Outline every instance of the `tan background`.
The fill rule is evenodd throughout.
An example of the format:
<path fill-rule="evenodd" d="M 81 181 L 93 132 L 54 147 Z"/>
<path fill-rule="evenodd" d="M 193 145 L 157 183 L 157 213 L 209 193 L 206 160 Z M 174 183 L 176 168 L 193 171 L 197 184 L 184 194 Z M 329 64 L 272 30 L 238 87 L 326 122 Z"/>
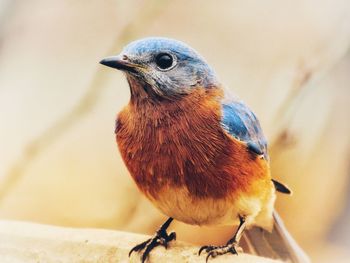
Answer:
<path fill-rule="evenodd" d="M 34 0 L 28 1 L 0 0 L 0 218 L 22 220 L 76 227 L 99 227 L 151 233 L 163 218 L 139 193 L 128 175 L 115 145 L 113 132 L 115 113 L 128 102 L 129 94 L 127 84 L 122 74 L 100 66 L 97 61 L 106 56 L 118 53 L 125 44 L 132 40 L 147 36 L 166 36 L 183 40 L 198 50 L 216 70 L 222 82 L 249 104 L 258 115 L 269 141 L 274 177 L 282 179 L 295 191 L 292 198 L 279 196 L 277 206 L 290 230 L 316 262 L 329 262 L 329 258 L 337 256 L 338 263 L 346 259 L 346 248 L 350 246 L 350 216 L 345 208 L 350 199 L 346 194 L 349 189 L 350 104 L 350 2 L 345 0 L 263 1 L 123 1 Z M 202 229 L 178 223 L 174 225 L 180 239 L 198 243 L 223 242 L 232 232 L 232 228 Z"/>

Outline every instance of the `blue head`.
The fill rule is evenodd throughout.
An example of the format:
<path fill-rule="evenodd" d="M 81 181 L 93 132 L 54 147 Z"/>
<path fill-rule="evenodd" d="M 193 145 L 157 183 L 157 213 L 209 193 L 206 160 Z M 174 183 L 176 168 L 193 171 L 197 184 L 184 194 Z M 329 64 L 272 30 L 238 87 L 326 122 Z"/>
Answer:
<path fill-rule="evenodd" d="M 172 98 L 183 95 L 189 94 L 196 88 L 210 88 L 218 84 L 215 73 L 202 57 L 193 49 L 187 45 L 179 41 L 166 38 L 155 37 L 153 38 L 146 38 L 132 42 L 125 47 L 120 55 L 104 59 L 100 63 L 123 71 L 127 74 L 132 94 L 141 94 L 138 92 L 132 90 L 142 88 L 150 97 Z"/>

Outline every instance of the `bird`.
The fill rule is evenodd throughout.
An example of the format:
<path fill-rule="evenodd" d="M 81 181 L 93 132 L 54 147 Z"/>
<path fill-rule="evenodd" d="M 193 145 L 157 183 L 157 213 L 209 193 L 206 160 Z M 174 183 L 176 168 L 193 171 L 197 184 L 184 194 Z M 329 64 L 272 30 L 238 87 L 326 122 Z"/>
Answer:
<path fill-rule="evenodd" d="M 176 239 L 176 232 L 166 232 L 173 219 L 192 225 L 205 226 L 230 225 L 237 228 L 231 239 L 221 246 L 208 245 L 201 247 L 198 254 L 207 253 L 206 260 L 229 253 L 236 254 L 241 250 L 239 245 L 243 235 L 251 250 L 260 255 L 291 260 L 291 262 L 308 262 L 307 256 L 289 234 L 274 208 L 276 192 L 291 194 L 291 190 L 285 185 L 272 178 L 270 169 L 267 142 L 258 119 L 250 108 L 220 82 L 214 70 L 196 50 L 181 41 L 164 37 L 148 37 L 131 42 L 125 46 L 119 55 L 107 57 L 100 61 L 101 64 L 121 71 L 125 74 L 130 90 L 130 101 L 118 114 L 115 124 L 115 132 L 117 144 L 124 162 L 138 188 L 168 219 L 156 232 L 154 236 L 130 250 L 129 257 L 133 252 L 141 253 L 141 263 L 148 261 L 151 250 L 158 246 L 168 247 L 169 243 Z"/>

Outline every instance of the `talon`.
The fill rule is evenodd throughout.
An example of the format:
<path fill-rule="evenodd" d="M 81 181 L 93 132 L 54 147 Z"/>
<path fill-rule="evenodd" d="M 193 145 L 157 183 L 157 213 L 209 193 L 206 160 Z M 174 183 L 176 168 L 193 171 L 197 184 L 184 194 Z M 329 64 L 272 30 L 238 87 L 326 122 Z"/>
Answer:
<path fill-rule="evenodd" d="M 210 257 L 214 258 L 220 255 L 225 255 L 223 254 L 231 253 L 237 255 L 238 255 L 237 251 L 239 247 L 238 247 L 236 243 L 232 244 L 233 243 L 222 246 L 205 246 L 201 247 L 199 251 L 199 256 L 204 249 L 208 254 L 206 258 L 206 262 L 208 261 Z"/>
<path fill-rule="evenodd" d="M 142 243 L 137 245 L 131 249 L 129 253 L 129 258 L 133 252 L 136 251 L 136 252 L 143 251 L 143 252 L 140 259 L 142 263 L 144 263 L 147 259 L 150 253 L 154 248 L 158 246 L 162 246 L 166 248 L 167 250 L 168 246 L 168 243 L 173 240 L 176 239 L 176 233 L 174 232 L 169 233 L 171 234 L 167 234 L 166 229 L 169 225 L 173 219 L 169 218 L 161 227 L 156 233 L 155 236 L 149 239 Z"/>
<path fill-rule="evenodd" d="M 211 257 L 215 258 L 216 256 L 223 255 L 228 253 L 232 253 L 233 254 L 238 255 L 238 251 L 242 251 L 241 247 L 238 246 L 238 243 L 241 237 L 246 224 L 246 222 L 245 217 L 241 216 L 239 216 L 240 222 L 240 224 L 237 229 L 236 232 L 232 238 L 223 246 L 202 246 L 198 252 L 199 256 L 204 249 L 208 254 L 206 258 L 206 262 L 208 262 L 209 258 Z"/>
<path fill-rule="evenodd" d="M 128 255 L 130 257 L 131 255 L 134 251 L 137 252 L 143 249 L 145 249 L 143 248 L 147 246 L 146 245 L 152 240 L 150 239 L 147 240 L 137 245 L 131 249 Z"/>
<path fill-rule="evenodd" d="M 235 247 L 236 246 L 232 246 L 229 250 L 229 252 L 231 252 L 233 254 L 238 255 L 237 251 Z"/>
<path fill-rule="evenodd" d="M 131 255 L 134 251 L 134 248 L 130 250 L 128 255 L 129 259 Z"/>
<path fill-rule="evenodd" d="M 206 263 L 207 263 L 209 259 L 212 255 L 212 251 L 210 252 L 209 252 L 206 258 Z"/>
<path fill-rule="evenodd" d="M 173 240 L 176 240 L 176 233 L 175 232 L 171 232 L 168 236 L 167 241 L 169 242 Z"/>
<path fill-rule="evenodd" d="M 199 251 L 198 254 L 198 255 L 202 255 L 201 254 L 202 251 L 207 249 L 208 248 L 210 247 L 208 246 L 202 246 Z"/>

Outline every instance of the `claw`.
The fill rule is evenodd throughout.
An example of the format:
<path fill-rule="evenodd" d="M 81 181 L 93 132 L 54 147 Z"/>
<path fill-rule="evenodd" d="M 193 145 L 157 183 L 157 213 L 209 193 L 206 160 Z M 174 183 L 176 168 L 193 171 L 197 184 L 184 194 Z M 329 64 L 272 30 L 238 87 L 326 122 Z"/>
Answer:
<path fill-rule="evenodd" d="M 167 241 L 169 242 L 173 240 L 176 240 L 176 233 L 174 232 L 170 232 L 170 234 L 168 236 Z"/>
<path fill-rule="evenodd" d="M 131 249 L 129 253 L 129 258 L 133 252 L 136 252 L 143 251 L 143 252 L 140 259 L 142 263 L 146 262 L 150 253 L 155 247 L 160 246 L 158 245 L 165 247 L 167 250 L 168 246 L 168 243 L 171 241 L 176 239 L 176 232 L 172 232 L 168 235 L 165 228 L 169 225 L 172 220 L 172 218 L 171 218 L 156 232 L 155 236 L 137 245 Z"/>
<path fill-rule="evenodd" d="M 149 242 L 152 240 L 150 239 L 147 240 L 137 245 L 131 249 L 128 255 L 130 257 L 131 255 L 134 251 L 137 252 L 144 249 Z"/>
<path fill-rule="evenodd" d="M 201 247 L 198 253 L 200 255 L 203 250 L 204 250 L 208 253 L 206 257 L 206 263 L 208 262 L 208 261 L 211 257 L 214 258 L 220 255 L 225 255 L 223 254 L 231 253 L 237 255 L 239 254 L 237 252 L 238 248 L 237 243 L 232 243 L 224 246 L 205 246 Z"/>
<path fill-rule="evenodd" d="M 202 246 L 199 251 L 198 254 L 198 255 L 202 255 L 201 254 L 202 251 L 207 249 L 208 248 L 210 247 L 208 246 Z"/>
<path fill-rule="evenodd" d="M 152 239 L 152 241 L 147 245 L 145 250 L 141 257 L 141 262 L 144 263 L 147 259 L 149 255 L 149 254 L 153 248 L 160 244 L 160 242 L 156 239 Z"/>
<path fill-rule="evenodd" d="M 233 245 L 230 249 L 229 252 L 233 254 L 238 256 L 238 251 L 237 253 L 238 248 L 235 248 L 237 247 Z"/>
<path fill-rule="evenodd" d="M 212 251 L 210 252 L 209 252 L 206 258 L 206 263 L 207 263 L 210 257 L 214 257 L 213 258 L 215 257 L 212 252 L 214 252 Z"/>
<path fill-rule="evenodd" d="M 245 228 L 246 222 L 245 217 L 243 216 L 239 216 L 240 223 L 233 237 L 223 246 L 211 246 L 213 245 L 206 246 L 202 246 L 199 250 L 198 254 L 201 255 L 201 252 L 204 250 L 208 253 L 206 257 L 206 263 L 207 263 L 210 257 L 211 257 L 215 258 L 216 256 L 223 255 L 228 253 L 232 253 L 233 254 L 238 255 L 238 251 L 241 252 L 242 250 L 238 245 L 238 243 L 240 239 Z"/>

